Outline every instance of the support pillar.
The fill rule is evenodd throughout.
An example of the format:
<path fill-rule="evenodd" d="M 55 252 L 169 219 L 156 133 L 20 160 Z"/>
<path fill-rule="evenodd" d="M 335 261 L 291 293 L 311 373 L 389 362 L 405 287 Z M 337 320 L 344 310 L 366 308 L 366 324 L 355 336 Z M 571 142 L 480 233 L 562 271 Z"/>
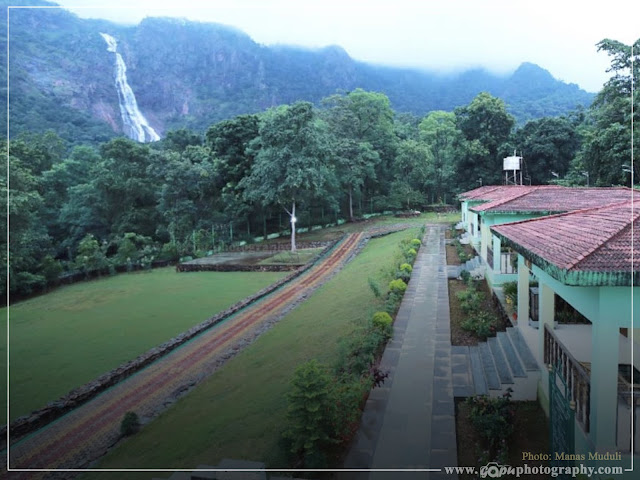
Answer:
<path fill-rule="evenodd" d="M 493 240 L 491 248 L 493 249 L 493 265 L 489 265 L 493 270 L 493 274 L 499 275 L 501 272 L 501 242 L 500 238 L 495 235 L 492 235 Z"/>
<path fill-rule="evenodd" d="M 540 282 L 539 285 L 539 318 L 538 341 L 538 355 L 542 360 L 544 357 L 544 333 L 545 325 L 548 325 L 552 330 L 554 327 L 554 313 L 555 307 L 554 303 L 555 293 L 549 286 Z"/>
<path fill-rule="evenodd" d="M 616 429 L 617 425 L 618 380 L 619 332 L 615 325 L 606 323 L 600 320 L 592 323 L 592 343 L 590 405 L 591 422 L 590 437 L 597 451 L 615 450 L 617 435 Z"/>
<path fill-rule="evenodd" d="M 518 318 L 518 327 L 522 329 L 528 324 L 528 320 L 530 316 L 529 301 L 529 289 L 530 269 L 525 265 L 524 258 L 520 255 L 518 255 L 518 312 L 517 310 Z"/>

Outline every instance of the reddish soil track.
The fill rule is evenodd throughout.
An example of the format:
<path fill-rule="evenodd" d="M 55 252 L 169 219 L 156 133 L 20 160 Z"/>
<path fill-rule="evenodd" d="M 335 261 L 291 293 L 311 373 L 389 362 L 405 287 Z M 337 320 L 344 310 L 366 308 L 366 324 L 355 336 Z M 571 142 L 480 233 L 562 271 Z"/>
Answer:
<path fill-rule="evenodd" d="M 15 469 L 63 469 L 83 468 L 100 456 L 118 439 L 120 422 L 126 412 L 135 411 L 141 417 L 153 417 L 168 403 L 212 373 L 250 338 L 256 338 L 268 322 L 272 322 L 320 285 L 353 254 L 363 237 L 362 233 L 349 235 L 311 269 L 296 280 L 285 285 L 260 301 L 253 304 L 186 343 L 166 356 L 99 395 L 92 400 L 10 447 L 10 468 Z M 45 473 L 11 471 L 8 478 L 41 478 Z"/>

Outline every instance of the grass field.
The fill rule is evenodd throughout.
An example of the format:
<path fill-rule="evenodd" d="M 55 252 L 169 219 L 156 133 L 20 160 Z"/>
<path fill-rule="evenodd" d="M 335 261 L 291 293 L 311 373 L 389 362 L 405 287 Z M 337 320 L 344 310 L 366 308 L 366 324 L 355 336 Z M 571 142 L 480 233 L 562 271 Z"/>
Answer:
<path fill-rule="evenodd" d="M 412 223 L 418 226 L 424 225 L 426 223 L 457 223 L 461 220 L 460 211 L 453 213 L 436 213 L 432 212 L 422 213 L 419 217 L 404 218 L 400 218 L 393 216 L 383 216 L 373 217 L 363 222 L 347 223 L 333 227 L 325 228 L 304 233 L 298 233 L 296 236 L 297 241 L 329 241 L 337 238 L 346 233 L 351 233 L 358 232 L 371 227 L 403 223 Z M 274 239 L 268 241 L 270 242 L 282 242 L 288 240 L 288 236 L 284 236 Z"/>
<path fill-rule="evenodd" d="M 391 273 L 399 261 L 398 245 L 401 239 L 416 236 L 417 228 L 372 240 L 360 254 L 335 277 L 251 345 L 231 360 L 219 371 L 134 436 L 120 444 L 94 468 L 180 468 L 191 469 L 200 464 L 216 465 L 223 458 L 263 460 L 272 468 L 284 467 L 284 459 L 277 443 L 286 417 L 286 394 L 295 366 L 314 357 L 329 364 L 338 353 L 338 340 L 350 332 L 355 325 L 366 321 L 379 307 L 380 300 L 375 298 L 367 282 L 369 276 L 378 282 L 384 292 Z M 149 473 L 119 473 L 119 478 L 149 479 Z M 108 478 L 104 474 L 94 473 L 80 478 Z"/>
<path fill-rule="evenodd" d="M 305 264 L 317 256 L 324 248 L 312 248 L 310 249 L 299 249 L 294 253 L 287 251 L 280 252 L 259 262 L 260 265 L 294 264 Z"/>
<path fill-rule="evenodd" d="M 72 389 L 164 342 L 251 294 L 283 277 L 287 273 L 202 272 L 176 273 L 174 268 L 164 268 L 146 272 L 129 273 L 63 287 L 53 292 L 10 306 L 10 402 L 12 419 L 41 407 L 65 394 Z M 0 350 L 3 367 L 6 359 L 6 309 L 2 309 L 2 343 Z M 6 411 L 6 375 L 4 371 L 0 407 Z"/>

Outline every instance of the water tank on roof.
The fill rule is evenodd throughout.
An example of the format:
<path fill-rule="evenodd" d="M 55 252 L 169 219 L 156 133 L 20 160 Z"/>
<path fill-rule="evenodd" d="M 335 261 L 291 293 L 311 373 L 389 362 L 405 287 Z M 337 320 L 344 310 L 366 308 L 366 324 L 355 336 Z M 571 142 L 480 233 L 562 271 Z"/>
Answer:
<path fill-rule="evenodd" d="M 507 171 L 520 170 L 521 168 L 521 163 L 522 157 L 516 156 L 510 156 L 503 159 L 503 171 Z"/>

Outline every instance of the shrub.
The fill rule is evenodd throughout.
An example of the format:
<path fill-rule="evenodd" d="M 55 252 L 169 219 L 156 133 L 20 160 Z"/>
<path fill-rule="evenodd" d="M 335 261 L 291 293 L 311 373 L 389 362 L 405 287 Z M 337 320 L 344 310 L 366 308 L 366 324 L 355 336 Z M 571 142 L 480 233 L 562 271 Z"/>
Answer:
<path fill-rule="evenodd" d="M 419 248 L 421 246 L 421 242 L 419 239 L 415 238 L 410 241 L 410 245 L 415 248 Z"/>
<path fill-rule="evenodd" d="M 388 312 L 379 311 L 374 314 L 372 318 L 372 324 L 375 329 L 384 334 L 385 340 L 391 337 L 393 329 L 392 328 L 393 319 Z"/>
<path fill-rule="evenodd" d="M 368 282 L 369 286 L 373 293 L 376 298 L 380 298 L 381 296 L 381 292 L 380 288 L 378 284 L 373 278 L 369 277 L 368 278 Z"/>
<path fill-rule="evenodd" d="M 512 389 L 507 389 L 507 391 L 502 397 L 496 398 L 485 396 L 470 397 L 465 401 L 470 408 L 470 419 L 472 424 L 478 433 L 487 444 L 490 459 L 494 459 L 498 458 L 502 460 L 507 458 L 507 439 L 513 432 L 513 424 L 515 412 L 510 400 Z"/>
<path fill-rule="evenodd" d="M 371 325 L 368 327 L 361 327 L 354 330 L 352 334 L 342 339 L 339 344 L 339 351 L 337 359 L 334 366 L 334 371 L 336 375 L 355 375 L 359 377 L 368 373 L 371 366 L 375 363 L 376 357 L 381 354 L 385 343 L 388 338 L 388 333 Z"/>
<path fill-rule="evenodd" d="M 407 284 L 401 279 L 396 279 L 389 282 L 389 289 L 390 293 L 394 293 L 402 295 L 406 291 L 407 287 Z"/>
<path fill-rule="evenodd" d="M 461 325 L 463 329 L 473 332 L 478 338 L 483 339 L 494 335 L 496 331 L 497 321 L 496 317 L 488 312 L 484 311 L 477 311 L 468 316 L 462 323 Z"/>
<path fill-rule="evenodd" d="M 402 294 L 398 293 L 390 292 L 385 303 L 385 308 L 384 306 L 385 311 L 394 316 L 396 312 L 402 299 Z"/>
<path fill-rule="evenodd" d="M 395 275 L 395 277 L 396 279 L 400 279 L 404 281 L 406 283 L 410 280 L 411 274 L 404 270 L 398 270 Z"/>
<path fill-rule="evenodd" d="M 63 270 L 62 266 L 59 261 L 55 260 L 51 255 L 46 255 L 43 259 L 41 263 L 40 268 L 41 273 L 45 278 L 48 283 L 55 283 L 58 279 Z"/>
<path fill-rule="evenodd" d="M 285 438 L 290 442 L 290 451 L 301 458 L 307 467 L 318 468 L 326 464 L 326 456 L 323 452 L 336 440 L 331 436 L 335 407 L 331 393 L 332 379 L 324 367 L 314 359 L 301 365 L 296 369 L 291 384 L 291 388 L 287 396 L 288 402 L 288 410 L 287 414 L 288 426 L 284 434 Z"/>
<path fill-rule="evenodd" d="M 169 242 L 170 243 L 165 243 L 162 247 L 160 254 L 160 259 L 170 261 L 178 261 L 179 259 L 178 247 L 175 243 Z"/>
<path fill-rule="evenodd" d="M 130 411 L 126 412 L 121 423 L 120 432 L 122 436 L 129 436 L 136 433 L 140 429 L 139 416 L 134 412 Z"/>
<path fill-rule="evenodd" d="M 411 265 L 407 263 L 402 263 L 399 268 L 400 268 L 401 271 L 405 271 L 409 273 L 412 273 L 413 268 L 412 265 Z"/>
<path fill-rule="evenodd" d="M 460 303 L 462 310 L 466 313 L 474 313 L 480 310 L 483 302 L 485 298 L 483 292 L 477 292 L 473 286 L 469 286 L 468 288 L 463 291 L 457 293 L 457 297 Z"/>
<path fill-rule="evenodd" d="M 405 255 L 407 257 L 413 257 L 414 260 L 418 252 L 413 248 L 408 248 L 410 249 L 406 250 Z"/>
<path fill-rule="evenodd" d="M 470 280 L 471 276 L 470 272 L 466 270 L 462 270 L 460 274 L 460 278 L 465 282 L 467 282 Z"/>
<path fill-rule="evenodd" d="M 80 241 L 77 251 L 75 262 L 76 267 L 88 273 L 90 271 L 95 270 L 99 270 L 106 267 L 108 263 L 106 257 L 94 235 L 88 234 Z"/>
<path fill-rule="evenodd" d="M 337 378 L 332 387 L 332 401 L 335 406 L 331 429 L 333 437 L 338 444 L 342 444 L 349 440 L 353 432 L 354 425 L 359 421 L 361 403 L 367 392 L 370 391 L 375 381 L 382 383 L 384 378 L 381 379 L 373 374 L 366 376 L 345 376 Z"/>
<path fill-rule="evenodd" d="M 510 299 L 511 303 L 515 306 L 517 306 L 517 300 L 518 300 L 517 296 L 518 286 L 517 282 L 513 281 L 511 282 L 507 282 L 503 284 L 503 291 L 507 299 Z"/>

